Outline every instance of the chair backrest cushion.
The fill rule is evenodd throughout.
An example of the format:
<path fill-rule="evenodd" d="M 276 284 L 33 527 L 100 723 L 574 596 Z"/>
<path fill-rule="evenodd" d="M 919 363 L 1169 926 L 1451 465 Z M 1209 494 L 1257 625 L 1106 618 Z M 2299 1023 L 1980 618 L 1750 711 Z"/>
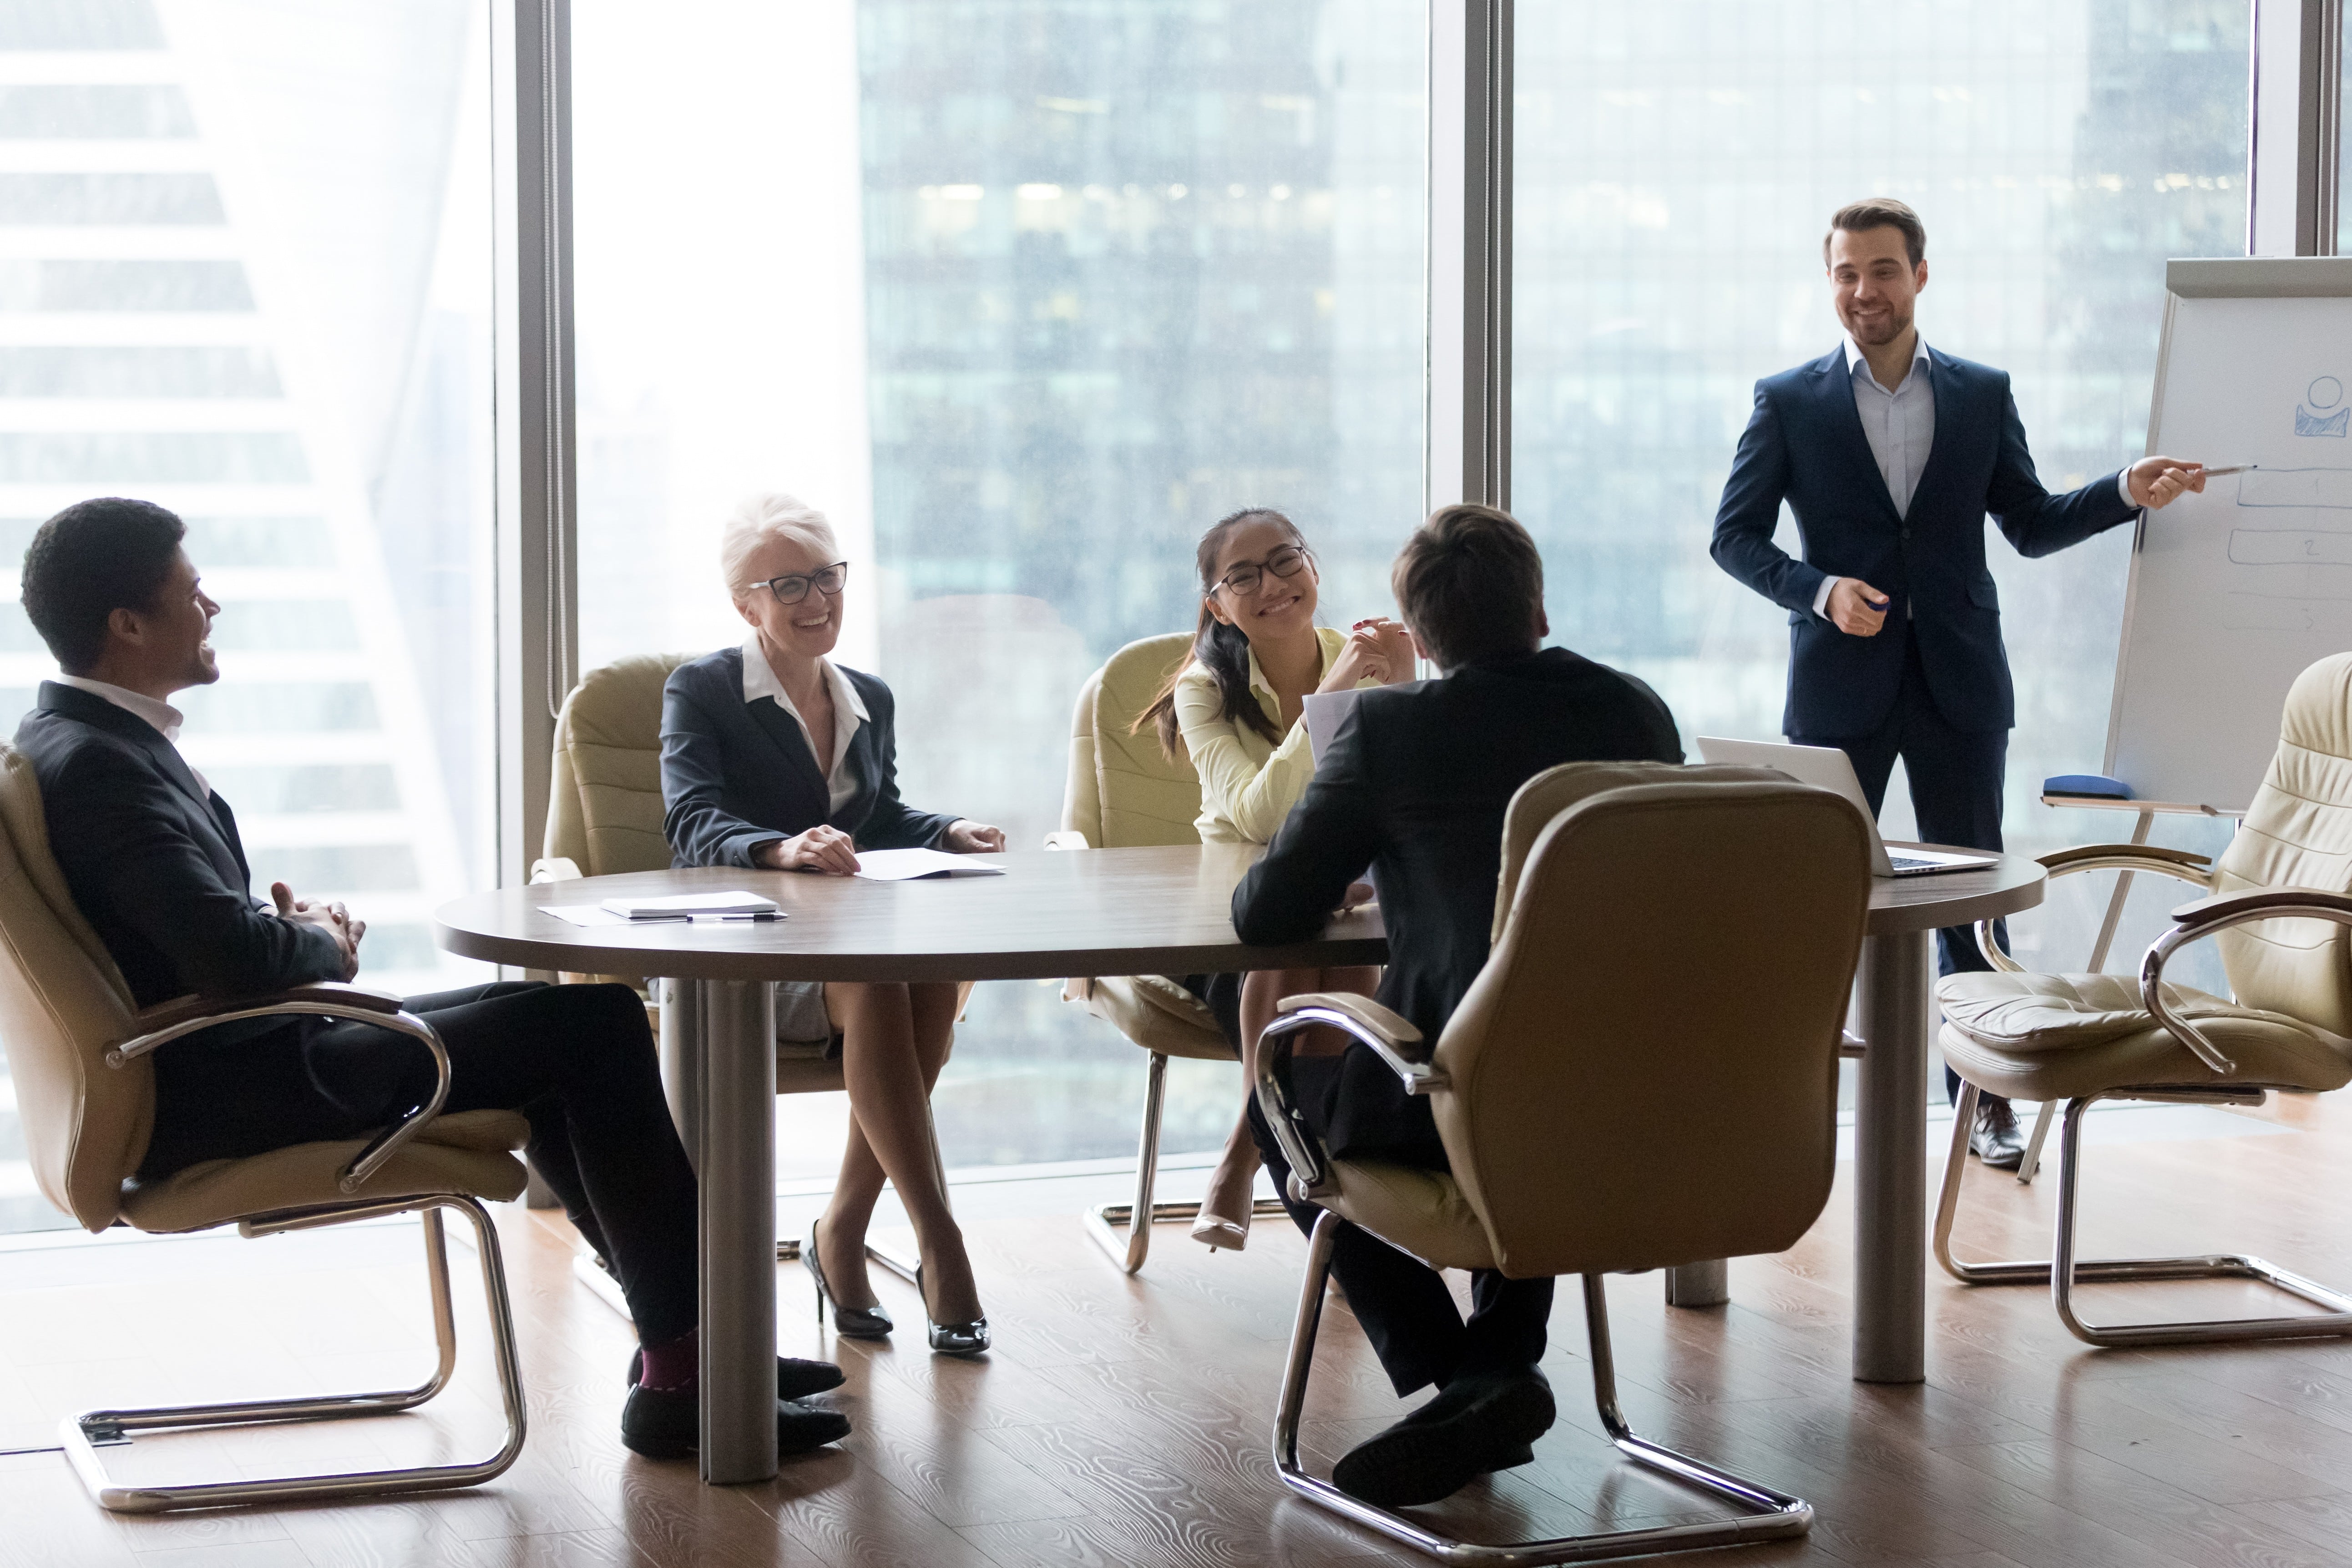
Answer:
<path fill-rule="evenodd" d="M 2216 892 L 2230 893 L 2267 887 L 2299 886 L 2352 894 L 2352 652 L 2323 658 L 2305 670 L 2293 684 L 2284 707 L 2279 744 L 2242 825 L 2221 859 Z M 2229 930 L 2215 937 L 2235 997 L 2245 1006 L 2290 1015 L 2338 1035 L 2352 1035 L 2352 948 L 2347 928 L 2316 921 L 2273 920 Z"/>
<path fill-rule="evenodd" d="M 134 1008 L 126 982 L 75 905 L 49 847 L 38 789 L 29 760 L 0 742 L 0 1041 L 5 1043 L 27 1153 L 37 1187 L 48 1200 L 91 1231 L 103 1230 L 120 1217 L 123 1184 L 143 1156 L 152 1132 L 154 1105 L 152 1064 L 143 1058 L 115 1069 L 105 1065 L 105 1051 L 130 1037 Z"/>
<path fill-rule="evenodd" d="M 1072 717 L 1065 798 L 1058 827 L 1080 833 L 1091 847 L 1101 846 L 1101 805 L 1094 730 L 1096 707 L 1103 673 L 1097 669 L 1081 687 Z"/>
<path fill-rule="evenodd" d="M 1581 762 L 1556 765 L 1532 776 L 1514 794 L 1506 810 L 1496 896 L 1490 942 L 1499 942 L 1512 905 L 1522 868 L 1539 836 L 1561 812 L 1592 795 L 1628 785 L 1673 783 L 1782 782 L 1788 776 L 1773 770 L 1724 764 L 1684 764 L 1633 761 L 1630 762 Z"/>
<path fill-rule="evenodd" d="M 1843 797 L 1759 770 L 1709 769 L 1706 780 L 1634 783 L 1591 795 L 1553 816 L 1524 858 L 1500 941 L 1434 1048 L 1453 1087 L 1433 1097 L 1433 1110 L 1454 1170 L 1505 1273 L 1516 1278 L 1651 1268 L 1787 1248 L 1803 1234 L 1826 1202 L 1834 1169 L 1838 1044 L 1870 900 L 1869 826 Z M 1652 779 L 1701 772 L 1651 765 Z"/>
<path fill-rule="evenodd" d="M 1202 805 L 1198 776 L 1187 756 L 1165 757 L 1154 725 L 1135 732 L 1134 723 L 1183 658 L 1192 638 L 1180 633 L 1139 640 L 1117 651 L 1099 671 L 1094 714 L 1093 739 L 1100 835 L 1089 838 L 1097 847 L 1188 845 L 1200 842 L 1196 823 Z"/>
<path fill-rule="evenodd" d="M 664 685 L 671 672 L 695 654 L 659 654 L 630 657 L 588 672 L 565 700 L 557 722 L 543 855 L 571 858 L 588 876 L 668 869 L 672 854 L 663 832 L 665 815 L 660 779 L 660 722 Z"/>

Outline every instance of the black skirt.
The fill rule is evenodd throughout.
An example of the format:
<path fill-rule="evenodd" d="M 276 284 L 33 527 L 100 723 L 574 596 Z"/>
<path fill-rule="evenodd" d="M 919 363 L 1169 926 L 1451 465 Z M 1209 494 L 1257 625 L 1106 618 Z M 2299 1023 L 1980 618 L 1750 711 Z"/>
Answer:
<path fill-rule="evenodd" d="M 1186 975 L 1178 979 L 1177 983 L 1209 1007 L 1228 1044 L 1238 1058 L 1241 1050 L 1240 994 L 1244 974 L 1237 973 Z"/>

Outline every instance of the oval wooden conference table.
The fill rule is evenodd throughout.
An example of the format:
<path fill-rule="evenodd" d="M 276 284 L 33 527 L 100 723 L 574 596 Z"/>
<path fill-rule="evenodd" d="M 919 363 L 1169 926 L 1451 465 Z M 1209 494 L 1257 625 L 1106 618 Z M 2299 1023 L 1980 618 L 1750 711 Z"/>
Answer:
<path fill-rule="evenodd" d="M 457 955 L 530 969 L 653 975 L 687 984 L 701 1094 L 702 1477 L 712 1483 L 762 1481 L 777 1472 L 766 1369 L 775 1353 L 772 1006 L 766 981 L 1001 980 L 1381 963 L 1388 950 L 1376 907 L 1337 917 L 1315 942 L 1260 948 L 1238 942 L 1229 917 L 1231 889 L 1261 851 L 1251 845 L 1006 853 L 986 858 L 1005 875 L 891 883 L 722 868 L 637 874 L 506 889 L 454 900 L 436 911 L 436 940 Z M 1855 1376 L 1871 1381 L 1918 1381 L 1923 1374 L 1926 1245 L 1925 1130 L 1929 938 L 1935 927 L 2012 912 L 2041 901 L 2043 872 L 2032 860 L 2008 856 L 1991 869 L 1878 882 L 1862 963 L 1859 1023 L 1865 1042 L 1856 1179 L 1857 1297 Z M 541 907 L 739 888 L 772 897 L 788 915 L 776 923 L 580 927 L 542 912 Z"/>

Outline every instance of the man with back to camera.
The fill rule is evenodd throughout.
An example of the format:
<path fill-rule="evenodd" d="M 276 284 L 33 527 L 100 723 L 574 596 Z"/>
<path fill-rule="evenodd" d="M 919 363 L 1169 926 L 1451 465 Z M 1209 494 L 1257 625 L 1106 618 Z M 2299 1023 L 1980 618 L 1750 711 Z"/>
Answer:
<path fill-rule="evenodd" d="M 1282 944 L 1313 938 L 1370 866 L 1381 896 L 1391 955 L 1377 997 L 1434 1040 L 1488 958 L 1506 808 L 1519 785 L 1547 768 L 1575 761 L 1683 761 L 1675 721 L 1645 683 L 1559 648 L 1544 648 L 1543 564 L 1530 536 L 1508 513 L 1468 503 L 1440 509 L 1403 546 L 1391 577 L 1403 622 L 1441 678 L 1363 691 L 1332 740 L 1302 798 L 1233 897 L 1235 931 L 1249 944 Z M 1402 1421 L 1353 1448 L 1335 1466 L 1333 1482 L 1354 1496 L 1387 1507 L 1437 1501 L 1480 1474 L 1532 1461 L 1528 1446 L 1553 1423 L 1553 1397 L 1539 1370 L 1554 1282 L 1473 1273 L 1473 1313 L 1465 1324 L 1437 1271 L 1345 1224 L 1335 1245 L 1332 1268 L 1400 1396 L 1435 1383 L 1440 1392 Z M 1303 1042 L 1292 1061 L 1293 1102 L 1333 1154 L 1449 1169 L 1427 1100 L 1406 1095 L 1394 1074 L 1360 1044 L 1318 1058 Z M 1304 1230 L 1320 1211 L 1289 1198 L 1287 1165 L 1253 1096 L 1248 1113 L 1275 1188 Z"/>
<path fill-rule="evenodd" d="M 220 607 L 204 593 L 177 516 L 146 501 L 103 498 L 72 505 L 39 526 L 22 565 L 22 604 L 63 672 L 42 686 L 15 740 L 38 781 L 50 843 L 75 904 L 106 945 L 142 1009 L 191 993 L 228 999 L 355 977 L 365 925 L 339 904 L 297 899 L 284 882 L 257 900 L 234 814 L 175 748 L 182 716 L 168 698 L 220 679 L 208 633 Z M 530 1159 L 621 1282 L 641 1340 L 622 1417 L 624 1443 L 649 1458 L 683 1457 L 699 1442 L 696 1181 L 667 1111 L 642 1002 L 627 986 L 501 983 L 409 999 L 404 1005 L 440 1033 L 452 1069 L 446 1110 L 520 1110 L 530 1121 Z M 153 1131 L 136 1173 L 154 1181 L 203 1161 L 248 1156 L 295 1143 L 366 1137 L 429 1098 L 436 1070 L 415 1041 L 366 1023 L 274 1016 L 218 1026 L 173 1041 L 155 1053 Z M 839 1385 L 843 1374 L 831 1363 L 779 1360 L 779 1447 L 791 1454 L 847 1435 L 843 1415 L 793 1398 Z"/>
<path fill-rule="evenodd" d="M 1990 513 L 2020 554 L 2035 558 L 2062 550 L 2205 486 L 2203 465 L 2152 455 L 2065 495 L 2051 496 L 2038 482 L 2006 373 L 1929 349 L 1914 325 L 1914 302 L 1929 279 L 1922 220 L 1902 201 L 1877 197 L 1842 207 L 1823 241 L 1824 265 L 1846 343 L 1815 362 L 1761 380 L 1718 507 L 1710 553 L 1723 570 L 1790 612 L 1791 652 L 1783 731 L 1791 743 L 1844 750 L 1876 814 L 1898 754 L 1904 761 L 1921 839 L 1932 843 L 2000 851 L 2006 752 L 2015 708 L 1994 583 L 1985 564 L 1983 519 Z M 1989 1165 L 2013 1170 L 2024 1148 L 2008 1100 L 1982 1094 L 1969 1147 Z M 1989 968 L 1968 926 L 1938 931 L 1938 974 Z M 1784 500 L 1798 521 L 1804 558 L 1792 560 L 1772 540 Z M 1948 1093 L 1958 1100 L 1958 1077 L 1947 1068 Z"/>

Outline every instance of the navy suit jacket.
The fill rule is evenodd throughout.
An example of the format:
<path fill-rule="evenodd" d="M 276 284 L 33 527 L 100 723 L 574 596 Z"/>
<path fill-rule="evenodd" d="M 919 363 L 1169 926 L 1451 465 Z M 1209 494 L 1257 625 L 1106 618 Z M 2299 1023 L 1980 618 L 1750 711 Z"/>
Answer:
<path fill-rule="evenodd" d="M 225 800 L 201 787 L 173 745 L 145 721 L 94 694 L 54 682 L 42 683 L 36 708 L 21 721 L 14 743 L 34 767 L 52 849 L 75 903 L 112 956 L 142 1008 L 192 993 L 214 996 L 250 995 L 342 977 L 342 956 L 333 939 L 316 926 L 284 920 L 250 893 L 250 872 L 233 813 Z M 217 1026 L 197 1037 L 218 1045 L 287 1026 L 288 1019 L 267 1018 Z"/>
<path fill-rule="evenodd" d="M 830 791 L 799 724 L 770 697 L 748 705 L 743 700 L 742 650 L 732 647 L 677 667 L 665 684 L 661 731 L 661 782 L 666 811 L 665 829 L 676 866 L 753 866 L 752 851 L 761 845 L 826 824 L 851 835 L 859 849 L 933 847 L 955 816 L 915 811 L 900 801 L 895 774 L 894 700 L 886 683 L 872 675 L 843 668 L 869 716 L 855 733 L 848 753 L 859 788 L 837 816 L 830 812 Z"/>
<path fill-rule="evenodd" d="M 1929 350 L 1935 438 L 1906 514 L 1898 514 L 1863 431 L 1843 346 L 1817 362 L 1761 380 L 1717 514 L 1710 553 L 1725 571 L 1790 612 L 1790 668 L 1783 731 L 1792 736 L 1839 740 L 1874 732 L 1892 711 L 1902 681 L 1906 616 L 1936 706 L 1953 727 L 1979 732 L 2014 725 L 2013 689 L 2000 635 L 1998 591 L 1985 563 L 1983 518 L 1990 513 L 2014 547 L 2028 558 L 2054 552 L 2138 515 L 2119 495 L 2115 472 L 2072 492 L 2053 497 L 2038 481 L 2006 373 Z M 1877 637 L 1851 637 L 1811 611 L 1823 577 L 1853 576 L 1890 595 L 1885 628 Z M 1771 542 L 1784 500 L 1798 521 L 1804 559 L 1793 560 Z"/>

